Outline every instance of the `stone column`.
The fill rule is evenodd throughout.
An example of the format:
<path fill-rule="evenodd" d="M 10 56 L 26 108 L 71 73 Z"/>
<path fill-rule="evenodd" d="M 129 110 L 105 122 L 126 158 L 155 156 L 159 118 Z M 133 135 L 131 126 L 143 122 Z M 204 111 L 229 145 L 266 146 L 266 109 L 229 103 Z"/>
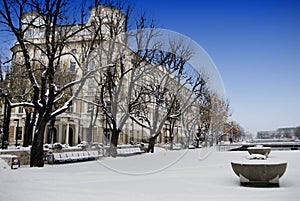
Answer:
<path fill-rule="evenodd" d="M 63 126 L 61 122 L 59 123 L 58 132 L 58 142 L 61 143 L 62 143 L 63 130 Z"/>
<path fill-rule="evenodd" d="M 77 145 L 78 143 L 79 129 L 79 125 L 77 124 L 75 124 L 75 136 L 74 145 Z"/>
<path fill-rule="evenodd" d="M 65 144 L 68 144 L 69 142 L 69 122 L 67 122 L 66 133 L 66 137 Z"/>

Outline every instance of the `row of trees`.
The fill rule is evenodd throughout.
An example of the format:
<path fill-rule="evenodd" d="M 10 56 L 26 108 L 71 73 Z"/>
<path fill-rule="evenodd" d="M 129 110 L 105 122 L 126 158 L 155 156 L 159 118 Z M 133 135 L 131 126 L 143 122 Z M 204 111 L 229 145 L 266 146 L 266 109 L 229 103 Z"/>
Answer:
<path fill-rule="evenodd" d="M 230 142 L 243 140 L 244 139 L 247 137 L 245 131 L 243 127 L 236 122 L 232 121 L 228 121 L 230 122 L 225 122 L 223 131 L 224 135 L 224 138 L 220 140 L 228 140 L 226 138 L 227 138 L 229 138 Z"/>
<path fill-rule="evenodd" d="M 227 104 L 209 91 L 206 77 L 187 64 L 194 52 L 185 44 L 175 40 L 167 42 L 170 51 L 162 50 L 160 42 L 152 42 L 154 37 L 159 34 L 154 28 L 152 21 L 148 22 L 143 15 L 136 20 L 130 20 L 131 6 L 122 2 L 108 1 L 102 2 L 97 1 L 93 2 L 83 1 L 79 6 L 65 0 L 1 0 L 0 24 L 16 37 L 16 43 L 12 49 L 13 53 L 10 71 L 1 82 L 1 92 L 5 105 L 3 131 L 3 141 L 8 140 L 10 114 L 13 107 L 24 107 L 26 115 L 25 135 L 24 146 L 32 142 L 30 166 L 43 167 L 43 147 L 45 127 L 50 123 L 53 128 L 57 116 L 67 111 L 74 101 L 79 100 L 90 103 L 96 110 L 96 116 L 101 115 L 106 118 L 112 135 L 111 140 L 111 155 L 116 155 L 116 149 L 120 132 L 124 130 L 125 123 L 130 120 L 150 131 L 149 142 L 149 152 L 153 152 L 156 139 L 162 132 L 163 126 L 168 123 L 171 129 L 171 141 L 173 140 L 172 129 L 176 123 L 182 122 L 188 141 L 195 139 L 209 140 L 217 139 L 227 112 Z M 137 30 L 150 27 L 152 31 L 137 31 L 130 35 L 125 34 L 131 21 Z M 90 10 L 95 14 L 84 23 L 87 17 L 86 8 L 88 4 L 95 6 Z M 73 16 L 69 11 L 72 6 L 79 8 L 80 18 Z M 128 48 L 128 38 L 135 43 L 136 51 Z M 76 70 L 69 68 L 70 60 L 76 61 Z M 93 92 L 93 98 L 85 96 L 86 91 Z M 75 43 L 77 52 L 71 51 Z M 33 140 L 30 138 L 35 127 Z M 97 6 L 101 4 L 106 6 Z"/>

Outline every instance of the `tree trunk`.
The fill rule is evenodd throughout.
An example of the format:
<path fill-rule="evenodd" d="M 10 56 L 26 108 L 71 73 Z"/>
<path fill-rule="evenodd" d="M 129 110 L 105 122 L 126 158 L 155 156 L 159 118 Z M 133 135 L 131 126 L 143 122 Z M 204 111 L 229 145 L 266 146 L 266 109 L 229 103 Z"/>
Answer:
<path fill-rule="evenodd" d="M 120 131 L 116 129 L 114 129 L 112 133 L 110 148 L 110 154 L 112 157 L 116 157 L 117 153 L 117 148 L 119 135 Z"/>
<path fill-rule="evenodd" d="M 26 117 L 25 118 L 25 132 L 24 136 L 23 147 L 28 147 L 29 144 L 30 146 L 30 133 L 27 131 L 31 130 L 29 128 L 32 114 L 27 110 L 25 110 Z M 32 136 L 32 133 L 31 134 Z"/>
<path fill-rule="evenodd" d="M 199 148 L 200 143 L 200 139 L 196 139 L 196 148 Z"/>
<path fill-rule="evenodd" d="M 89 132 L 87 138 L 88 143 L 92 144 L 93 142 L 93 128 L 94 130 L 93 125 L 94 108 L 93 105 L 89 105 L 89 110 L 91 111 L 89 111 L 91 114 L 91 116 L 89 128 Z"/>
<path fill-rule="evenodd" d="M 43 148 L 44 138 L 44 133 L 47 121 L 45 120 L 47 119 L 39 119 L 36 129 L 32 146 L 31 150 L 30 167 L 42 167 L 44 166 L 44 162 L 43 158 L 44 154 Z M 40 116 L 39 118 L 41 118 Z"/>
<path fill-rule="evenodd" d="M 176 120 L 177 119 L 173 119 L 169 120 L 170 122 L 170 150 L 173 150 L 173 146 L 174 134 L 174 128 Z"/>
<path fill-rule="evenodd" d="M 154 153 L 154 148 L 157 136 L 153 136 L 155 137 L 151 137 L 149 140 L 149 145 L 147 151 L 148 153 L 152 152 L 150 153 Z"/>
<path fill-rule="evenodd" d="M 5 104 L 4 113 L 3 130 L 2 145 L 2 149 L 7 149 L 8 145 L 9 131 L 10 120 L 11 114 L 11 105 L 10 107 L 9 101 L 7 97 L 5 97 Z"/>
<path fill-rule="evenodd" d="M 31 113 L 27 111 L 26 112 L 26 117 L 25 128 L 25 132 L 23 146 L 26 147 L 27 147 L 32 144 L 32 141 L 33 129 L 36 117 L 36 112 L 32 113 Z"/>
<path fill-rule="evenodd" d="M 188 149 L 190 144 L 190 137 L 191 139 L 190 135 L 190 133 L 187 138 L 187 141 L 185 145 L 183 146 L 187 149 Z"/>
<path fill-rule="evenodd" d="M 56 117 L 52 117 L 50 123 L 50 132 L 49 130 L 50 134 L 49 132 L 51 138 L 50 141 L 50 142 L 52 145 L 55 141 L 54 140 L 54 133 L 55 125 Z"/>
<path fill-rule="evenodd" d="M 173 134 L 171 134 L 170 141 L 170 150 L 173 150 L 173 138 L 174 140 Z"/>

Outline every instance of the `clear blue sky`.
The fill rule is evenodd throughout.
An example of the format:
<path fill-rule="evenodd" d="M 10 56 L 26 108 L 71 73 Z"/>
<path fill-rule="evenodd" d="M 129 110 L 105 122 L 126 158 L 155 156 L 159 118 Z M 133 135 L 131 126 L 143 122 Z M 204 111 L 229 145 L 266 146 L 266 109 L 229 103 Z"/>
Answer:
<path fill-rule="evenodd" d="M 213 59 L 222 77 L 232 113 L 232 119 L 240 123 L 247 130 L 255 134 L 258 130 L 274 130 L 280 127 L 300 126 L 300 0 L 231 0 L 223 1 L 213 0 L 209 1 L 193 0 L 178 1 L 166 0 L 134 0 L 135 9 L 146 12 L 149 17 L 153 17 L 159 27 L 172 30 L 190 37 L 202 46 Z"/>

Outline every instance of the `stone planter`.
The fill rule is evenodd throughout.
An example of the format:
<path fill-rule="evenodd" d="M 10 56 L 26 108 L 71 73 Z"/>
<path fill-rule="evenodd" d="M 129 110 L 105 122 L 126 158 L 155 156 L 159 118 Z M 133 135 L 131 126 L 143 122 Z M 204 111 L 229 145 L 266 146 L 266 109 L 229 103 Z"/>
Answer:
<path fill-rule="evenodd" d="M 285 172 L 287 167 L 287 163 L 285 162 L 268 159 L 269 160 L 249 160 L 245 159 L 241 161 L 231 162 L 231 164 L 232 168 L 235 173 L 240 179 L 240 184 L 243 186 L 272 186 L 279 187 L 279 179 Z"/>
<path fill-rule="evenodd" d="M 271 151 L 271 147 L 256 146 L 254 147 L 250 147 L 246 150 L 248 150 L 249 154 L 261 154 L 267 156 L 269 155 Z"/>

